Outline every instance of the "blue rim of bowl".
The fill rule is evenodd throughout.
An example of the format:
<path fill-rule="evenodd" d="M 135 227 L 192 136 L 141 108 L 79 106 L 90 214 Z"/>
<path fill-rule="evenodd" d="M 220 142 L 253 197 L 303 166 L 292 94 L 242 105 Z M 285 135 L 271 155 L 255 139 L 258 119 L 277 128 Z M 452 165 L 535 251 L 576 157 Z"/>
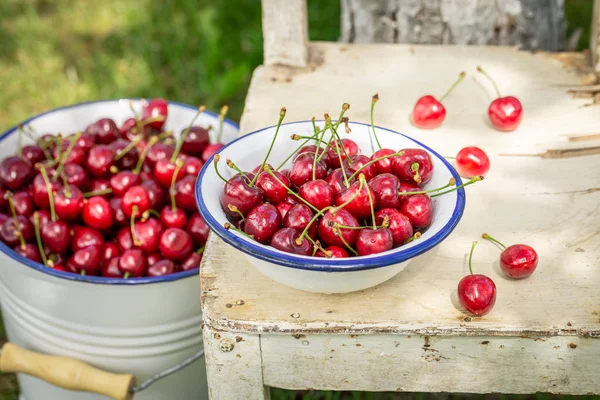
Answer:
<path fill-rule="evenodd" d="M 180 272 L 160 277 L 146 277 L 125 279 L 121 278 L 112 278 L 93 276 L 80 275 L 68 272 L 59 271 L 48 267 L 24 257 L 2 242 L 0 242 L 0 251 L 16 261 L 42 273 L 63 279 L 87 283 L 110 285 L 139 285 L 174 281 L 193 276 L 198 274 L 198 270 L 194 269 L 187 271 Z M 115 103 L 126 100 L 140 101 L 142 98 L 121 98 L 119 99 L 109 99 L 85 102 L 70 105 L 56 108 L 36 115 L 28 119 L 0 134 L 0 142 L 16 132 L 19 126 L 25 125 L 41 117 L 58 111 L 62 111 L 87 105 L 116 102 Z M 197 110 L 197 106 L 171 101 L 167 104 L 183 108 Z M 224 123 L 239 130 L 239 125 L 229 119 L 225 119 Z M 218 114 L 208 111 L 203 112 L 217 118 Z"/>
<path fill-rule="evenodd" d="M 197 206 L 201 215 L 214 233 L 231 246 L 255 258 L 279 265 L 296 269 L 323 272 L 340 272 L 366 270 L 383 267 L 402 262 L 415 257 L 429 250 L 437 245 L 442 241 L 455 229 L 463 214 L 466 202 L 465 192 L 463 188 L 457 190 L 457 200 L 450 220 L 438 233 L 410 248 L 377 257 L 337 259 L 314 258 L 320 262 L 311 262 L 311 258 L 304 258 L 295 255 L 276 252 L 268 247 L 242 240 L 225 229 L 210 213 L 205 203 L 200 189 L 202 180 L 208 168 L 212 168 L 212 157 L 203 167 L 197 179 L 195 189 Z M 379 130 L 384 130 L 405 137 L 428 151 L 443 162 L 456 181 L 456 185 L 461 185 L 462 181 L 458 173 L 447 160 L 431 148 L 408 136 L 390 129 L 374 126 Z M 277 126 L 273 125 L 250 133 L 233 140 L 216 153 L 220 153 L 235 143 L 248 137 Z M 311 123 L 311 121 L 297 121 L 283 124 L 284 125 Z M 370 124 L 355 122 L 350 123 L 370 127 Z"/>

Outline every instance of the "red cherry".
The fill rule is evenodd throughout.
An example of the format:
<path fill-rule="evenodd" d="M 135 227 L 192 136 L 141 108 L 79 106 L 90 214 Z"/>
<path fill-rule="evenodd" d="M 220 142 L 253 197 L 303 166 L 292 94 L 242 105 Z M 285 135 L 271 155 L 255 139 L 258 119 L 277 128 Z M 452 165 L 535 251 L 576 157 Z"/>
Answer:
<path fill-rule="evenodd" d="M 187 217 L 185 213 L 182 209 L 174 209 L 170 206 L 165 206 L 162 210 L 160 214 L 160 220 L 163 226 L 167 228 L 184 228 L 187 223 Z"/>
<path fill-rule="evenodd" d="M 146 191 L 150 200 L 150 209 L 159 209 L 163 204 L 165 197 L 165 190 L 153 180 L 143 180 L 141 185 Z"/>
<path fill-rule="evenodd" d="M 415 182 L 418 184 L 424 184 L 430 181 L 433 175 L 434 168 L 432 159 L 430 155 L 427 151 L 420 149 L 403 149 L 402 154 L 392 159 L 392 169 L 394 174 L 402 181 Z"/>
<path fill-rule="evenodd" d="M 189 233 L 193 240 L 196 246 L 204 246 L 209 236 L 210 230 L 208 226 L 202 217 L 198 213 L 194 213 L 189 219 L 186 226 L 185 231 Z"/>
<path fill-rule="evenodd" d="M 149 267 L 155 264 L 164 258 L 162 256 L 160 253 L 156 252 L 147 256 L 147 263 Z"/>
<path fill-rule="evenodd" d="M 67 191 L 67 187 L 60 187 L 56 193 L 54 199 L 55 210 L 58 218 L 65 220 L 70 221 L 78 217 L 83 209 L 84 201 L 83 193 L 74 185 L 68 185 L 68 193 Z"/>
<path fill-rule="evenodd" d="M 175 184 L 175 200 L 177 207 L 181 208 L 186 211 L 191 212 L 195 211 L 197 209 L 195 197 L 195 185 L 197 177 L 188 175 Z"/>
<path fill-rule="evenodd" d="M 112 258 L 117 257 L 120 255 L 120 251 L 118 247 L 115 243 L 111 242 L 109 242 L 104 244 L 104 248 L 103 255 L 102 259 L 106 262 L 107 262 L 112 259 Z"/>
<path fill-rule="evenodd" d="M 373 201 L 373 207 L 377 209 L 377 204 L 372 189 L 367 185 L 363 185 L 361 190 L 361 182 L 359 181 L 354 183 L 346 190 L 338 194 L 335 199 L 335 204 L 338 205 L 344 204 L 348 201 L 351 201 L 343 208 L 349 212 L 359 220 L 363 220 L 369 218 L 371 215 L 371 198 Z"/>
<path fill-rule="evenodd" d="M 293 228 L 282 228 L 276 232 L 271 239 L 270 245 L 276 249 L 289 253 L 308 256 L 312 254 L 312 245 L 305 236 L 303 237 L 299 245 L 297 241 L 302 235 Z"/>
<path fill-rule="evenodd" d="M 68 154 L 64 164 L 72 164 L 83 165 L 86 157 L 84 150 L 79 147 L 74 146 Z M 64 139 L 61 143 L 61 157 L 65 157 L 64 156 L 65 151 L 67 151 L 70 144 L 68 140 Z M 59 158 L 58 147 L 53 150 L 52 155 L 54 159 L 60 162 Z"/>
<path fill-rule="evenodd" d="M 130 224 L 130 220 L 125 214 L 122 209 L 122 198 L 116 197 L 112 197 L 109 201 L 110 206 L 113 212 L 114 220 L 119 226 L 126 226 Z"/>
<path fill-rule="evenodd" d="M 46 157 L 44 152 L 40 146 L 36 145 L 28 145 L 23 147 L 21 153 L 21 157 L 25 160 L 31 165 L 34 165 L 45 160 Z"/>
<path fill-rule="evenodd" d="M 80 249 L 90 246 L 99 246 L 104 244 L 104 240 L 102 232 L 87 226 L 74 226 L 73 229 L 73 235 L 71 243 L 71 247 L 73 252 L 75 252 Z"/>
<path fill-rule="evenodd" d="M 101 179 L 98 179 L 91 181 L 89 189 L 90 192 L 101 192 L 105 191 L 110 188 L 110 182 L 107 180 Z M 108 200 L 108 199 L 112 198 L 110 193 L 104 193 L 106 194 L 97 195 L 97 197 L 100 197 Z"/>
<path fill-rule="evenodd" d="M 10 218 L 9 216 L 3 213 L 0 213 L 0 225 L 2 225 L 6 220 Z"/>
<path fill-rule="evenodd" d="M 117 246 L 118 246 L 120 252 L 122 253 L 127 250 L 134 248 L 133 240 L 131 234 L 131 227 L 124 227 L 118 231 L 115 237 Z"/>
<path fill-rule="evenodd" d="M 290 183 L 289 179 L 278 171 L 271 170 L 272 174 L 266 172 L 262 172 L 257 179 L 256 185 L 263 190 L 265 199 L 274 204 L 280 203 L 288 194 L 287 187 L 289 187 Z M 284 184 L 282 185 L 279 181 L 280 181 Z"/>
<path fill-rule="evenodd" d="M 403 202 L 400 208 L 400 212 L 409 218 L 415 229 L 426 229 L 431 223 L 433 215 L 433 208 L 431 198 L 425 194 L 416 194 L 409 197 Z"/>
<path fill-rule="evenodd" d="M 485 152 L 477 147 L 471 146 L 463 148 L 459 151 L 456 157 L 456 168 L 460 176 L 467 178 L 471 178 L 475 176 L 485 176 L 490 167 L 490 162 Z"/>
<path fill-rule="evenodd" d="M 409 192 L 415 192 L 422 191 L 423 189 L 415 183 L 401 181 L 400 183 L 398 192 L 399 196 L 400 202 L 402 202 L 407 198 L 410 196 Z M 403 194 L 403 193 L 407 193 L 408 194 Z"/>
<path fill-rule="evenodd" d="M 313 179 L 314 153 L 303 153 L 297 157 L 291 167 L 289 179 L 291 184 L 295 187 L 299 188 L 306 182 Z M 325 179 L 327 172 L 327 165 L 322 161 L 318 161 L 316 164 L 314 179 Z"/>
<path fill-rule="evenodd" d="M 186 232 L 177 228 L 168 228 L 161 234 L 159 247 L 161 254 L 166 258 L 175 261 L 181 261 L 188 257 L 193 250 L 193 243 L 190 235 Z"/>
<path fill-rule="evenodd" d="M 356 218 L 344 208 L 342 208 L 333 213 L 331 211 L 327 211 L 321 219 L 318 226 L 318 235 L 324 243 L 341 247 L 345 247 L 346 245 L 353 246 L 355 243 L 358 233 L 358 229 L 349 229 L 343 228 L 335 229 L 335 224 L 343 226 L 357 228 L 359 224 Z M 340 238 L 340 234 L 343 239 Z"/>
<path fill-rule="evenodd" d="M 172 182 L 173 176 L 177 167 L 176 168 L 176 164 L 171 162 L 167 159 L 164 159 L 157 162 L 154 167 L 154 172 L 155 180 L 164 188 L 169 188 Z M 177 174 L 176 181 L 179 181 L 185 177 L 185 171 L 182 167 Z"/>
<path fill-rule="evenodd" d="M 184 139 L 181 149 L 184 153 L 198 157 L 201 157 L 203 150 L 208 146 L 210 142 L 210 138 L 209 131 L 205 128 L 198 126 L 192 126 L 189 130 L 187 134 Z"/>
<path fill-rule="evenodd" d="M 196 178 L 201 170 L 204 164 L 199 158 L 191 156 L 187 156 L 185 159 L 184 164 L 182 169 L 184 170 L 186 175 L 192 176 Z"/>
<path fill-rule="evenodd" d="M 210 144 L 206 146 L 202 153 L 201 160 L 205 163 L 215 154 L 221 149 L 225 146 L 221 143 L 213 143 L 215 144 Z"/>
<path fill-rule="evenodd" d="M 330 154 L 327 152 L 321 146 L 318 151 L 316 145 L 308 145 L 303 147 L 293 156 L 292 161 L 295 161 L 297 157 L 301 154 L 306 153 L 312 153 L 313 155 L 316 153 L 318 157 L 321 157 L 321 161 L 325 163 L 327 165 L 329 165 L 330 158 Z M 323 155 L 324 151 L 326 153 Z"/>
<path fill-rule="evenodd" d="M 33 177 L 33 169 L 28 163 L 21 158 L 16 156 L 12 156 L 4 159 L 0 164 L 0 183 L 12 190 L 16 190 L 24 186 L 30 182 Z"/>
<path fill-rule="evenodd" d="M 285 219 L 286 216 L 289 211 L 294 205 L 286 202 L 281 202 L 277 204 L 276 207 L 279 211 L 282 217 L 282 219 Z"/>
<path fill-rule="evenodd" d="M 374 162 L 372 165 L 374 165 L 375 169 L 378 174 L 387 173 L 392 173 L 392 169 L 391 164 L 393 157 L 388 157 Z M 370 156 L 371 161 L 385 156 L 395 155 L 396 151 L 386 148 L 382 148 L 382 149 L 375 151 L 371 157 Z"/>
<path fill-rule="evenodd" d="M 168 275 L 176 272 L 176 266 L 172 261 L 168 260 L 161 260 L 156 263 L 148 268 L 147 272 L 147 276 L 157 277 L 162 276 Z"/>
<path fill-rule="evenodd" d="M 144 256 L 142 251 L 138 249 L 132 249 L 124 251 L 119 260 L 119 268 L 121 272 L 123 272 L 125 276 L 130 277 L 140 277 L 144 275 L 147 268 L 146 259 Z"/>
<path fill-rule="evenodd" d="M 86 188 L 89 184 L 86 172 L 80 165 L 74 164 L 66 164 L 64 167 L 64 173 L 66 177 L 67 183 L 76 186 L 82 190 Z"/>
<path fill-rule="evenodd" d="M 152 99 L 148 104 L 143 107 L 141 115 L 141 121 L 152 119 L 153 121 L 146 124 L 155 129 L 160 130 L 164 125 L 168 117 L 168 102 L 164 99 L 158 98 L 156 99 Z"/>
<path fill-rule="evenodd" d="M 157 251 L 159 247 L 159 244 L 163 228 L 159 221 L 153 217 L 143 222 L 139 221 L 134 223 L 134 227 L 135 239 L 132 243 L 141 249 L 146 253 L 153 253 Z"/>
<path fill-rule="evenodd" d="M 134 218 L 138 218 L 146 211 L 150 208 L 150 200 L 147 191 L 140 185 L 129 188 L 123 197 L 121 205 L 121 208 L 125 214 L 125 216 L 129 218 L 134 214 Z"/>
<path fill-rule="evenodd" d="M 131 145 L 131 142 L 125 139 L 119 139 L 110 144 L 110 146 L 113 151 L 115 155 L 119 155 L 119 159 L 115 161 L 115 165 L 122 170 L 131 170 L 135 168 L 138 162 L 139 158 L 139 154 L 138 149 L 134 147 L 129 149 L 126 153 L 120 155 L 127 147 Z"/>
<path fill-rule="evenodd" d="M 37 246 L 33 244 L 27 243 L 24 248 L 20 245 L 15 246 L 13 250 L 22 256 L 31 260 L 35 262 L 42 263 L 42 259 Z"/>
<path fill-rule="evenodd" d="M 114 175 L 110 179 L 110 186 L 112 190 L 112 194 L 117 197 L 122 197 L 129 188 L 136 185 L 140 185 L 140 176 L 130 171 L 122 171 Z"/>
<path fill-rule="evenodd" d="M 349 157 L 359 154 L 360 151 L 358 146 L 354 141 L 345 138 L 341 140 L 341 145 L 339 142 L 331 141 L 327 150 L 328 156 L 328 162 L 327 166 L 332 169 L 340 168 L 340 156 L 343 163 L 346 158 L 346 154 Z M 340 154 L 338 157 L 338 147 Z"/>
<path fill-rule="evenodd" d="M 22 215 L 28 217 L 32 215 L 34 211 L 35 206 L 32 198 L 29 193 L 25 192 L 16 192 L 12 197 L 13 204 L 17 215 Z"/>
<path fill-rule="evenodd" d="M 321 210 L 332 205 L 334 200 L 334 190 L 327 182 L 321 179 L 317 179 L 306 182 L 302 185 L 297 194 L 304 199 L 310 204 L 314 206 L 316 209 Z"/>
<path fill-rule="evenodd" d="M 483 315 L 489 312 L 494 306 L 496 299 L 496 287 L 493 281 L 487 276 L 480 274 L 473 274 L 471 261 L 474 248 L 477 242 L 473 242 L 469 256 L 469 266 L 470 274 L 462 278 L 458 285 L 458 299 L 460 304 L 469 312 L 475 315 Z"/>
<path fill-rule="evenodd" d="M 163 160 L 170 160 L 175 150 L 170 146 L 164 143 L 158 142 L 151 147 L 148 151 L 147 157 L 144 161 L 144 164 L 154 168 L 157 162 Z"/>
<path fill-rule="evenodd" d="M 113 164 L 114 153 L 110 146 L 104 145 L 97 145 L 92 148 L 88 154 L 86 161 L 86 166 L 88 171 L 94 176 L 99 178 L 106 177 L 110 174 L 110 168 Z"/>
<path fill-rule="evenodd" d="M 26 242 L 32 241 L 34 237 L 34 227 L 26 217 L 17 215 L 16 222 L 14 218 L 10 218 L 5 221 L 0 229 L 0 239 L 9 246 L 13 247 L 20 243 L 20 239 L 18 235 L 19 229 Z"/>
<path fill-rule="evenodd" d="M 506 246 L 494 238 L 485 233 L 481 236 L 503 248 L 500 259 L 500 267 L 506 276 L 517 279 L 524 278 L 531 276 L 536 269 L 538 264 L 538 254 L 531 246 L 523 244 L 517 244 L 506 247 Z"/>
<path fill-rule="evenodd" d="M 348 159 L 344 159 L 344 169 L 350 172 L 354 173 L 359 170 L 364 175 L 367 182 L 378 174 L 377 169 L 374 163 L 367 165 L 371 160 L 369 156 L 359 154 L 359 155 L 352 156 Z"/>
<path fill-rule="evenodd" d="M 314 217 L 313 213 L 309 207 L 303 204 L 296 204 L 287 212 L 285 217 L 283 220 L 283 226 L 296 229 L 300 233 L 302 233 Z M 313 240 L 316 236 L 317 228 L 317 224 L 313 222 L 309 228 L 307 233 Z"/>
<path fill-rule="evenodd" d="M 378 208 L 398 208 L 402 202 L 399 197 L 400 183 L 399 179 L 394 175 L 390 173 L 383 173 L 376 176 L 367 183 L 371 189 L 374 196 L 375 204 L 376 202 Z"/>
<path fill-rule="evenodd" d="M 31 189 L 32 190 L 31 194 L 34 202 L 40 208 L 48 209 L 50 205 L 49 195 L 48 188 L 42 174 L 37 174 L 33 181 Z M 51 188 L 52 192 L 56 192 L 60 187 L 60 183 L 50 179 L 49 181 Z"/>
<path fill-rule="evenodd" d="M 488 116 L 491 123 L 498 130 L 507 132 L 515 130 L 519 125 L 523 116 L 523 108 L 521 102 L 516 97 L 510 96 L 502 97 L 497 85 L 490 75 L 488 75 L 479 65 L 477 68 L 478 72 L 482 73 L 493 85 L 497 95 L 497 98 L 492 101 L 488 109 Z"/>
<path fill-rule="evenodd" d="M 101 274 L 103 277 L 116 278 L 122 278 L 125 274 L 119 269 L 120 257 L 118 256 L 112 258 L 103 264 L 101 270 Z"/>
<path fill-rule="evenodd" d="M 348 188 L 345 183 L 344 176 L 345 171 L 346 178 L 350 178 L 353 174 L 348 171 L 342 170 L 340 167 L 331 171 L 326 178 L 326 182 L 332 187 L 335 197 L 341 192 Z M 356 181 L 356 177 L 351 178 L 353 179 L 348 179 L 348 184 L 351 185 Z"/>
<path fill-rule="evenodd" d="M 442 103 L 443 101 L 464 78 L 467 74 L 465 72 L 461 72 L 458 79 L 440 99 L 439 101 L 432 96 L 428 95 L 419 98 L 414 107 L 412 113 L 412 121 L 415 126 L 424 129 L 431 129 L 439 127 L 445 119 L 446 114 L 446 110 Z"/>
<path fill-rule="evenodd" d="M 245 225 L 244 229 L 245 233 L 254 237 L 254 239 L 260 243 L 267 244 L 275 232 L 279 230 L 281 226 L 282 220 L 281 216 L 276 207 L 269 203 L 264 203 L 257 206 L 250 211 L 246 217 Z"/>
<path fill-rule="evenodd" d="M 193 252 L 181 263 L 180 268 L 183 271 L 187 271 L 198 268 L 200 267 L 200 263 L 202 259 L 202 255 L 197 253 L 198 252 Z"/>
<path fill-rule="evenodd" d="M 63 254 L 67 252 L 71 242 L 71 230 L 68 224 L 62 220 L 58 220 L 56 221 L 49 221 L 41 230 L 41 237 L 44 244 L 51 252 L 59 253 Z"/>
<path fill-rule="evenodd" d="M 413 236 L 414 232 L 410 219 L 406 216 L 393 208 L 384 208 L 375 213 L 375 223 L 379 226 L 383 225 L 386 215 L 388 218 L 388 228 L 391 232 L 393 241 L 393 246 L 396 247 L 403 245 Z"/>
<path fill-rule="evenodd" d="M 108 144 L 119 138 L 121 134 L 119 129 L 113 120 L 108 118 L 102 118 L 90 125 L 85 129 L 84 133 L 89 135 L 93 137 L 96 143 L 103 144 Z"/>
<path fill-rule="evenodd" d="M 318 250 L 315 254 L 316 257 L 333 258 L 346 258 L 348 257 L 348 253 L 342 248 L 337 246 L 329 246 L 324 249 L 327 253 L 327 254 L 321 250 Z"/>
<path fill-rule="evenodd" d="M 75 144 L 76 147 L 80 148 L 87 154 L 91 149 L 94 146 L 95 142 L 94 138 L 91 134 L 87 133 L 82 133 Z M 73 135 L 68 137 L 69 141 L 75 138 L 75 136 Z"/>
<path fill-rule="evenodd" d="M 359 256 L 381 253 L 393 249 L 393 239 L 391 231 L 386 228 L 379 228 L 375 229 L 365 228 L 360 230 L 356 239 L 356 250 Z"/>
<path fill-rule="evenodd" d="M 250 212 L 250 210 L 263 202 L 264 191 L 255 185 L 250 188 L 249 184 L 252 178 L 247 174 L 247 179 L 241 175 L 237 174 L 228 180 L 224 187 L 220 200 L 221 205 L 226 215 L 234 219 L 239 219 L 239 214 L 230 210 L 228 206 L 230 204 L 235 207 L 244 215 Z"/>
<path fill-rule="evenodd" d="M 95 196 L 88 199 L 83 208 L 82 217 L 84 222 L 91 227 L 101 230 L 108 230 L 113 224 L 113 214 L 109 202 L 103 198 L 98 196 Z"/>
<path fill-rule="evenodd" d="M 41 209 L 36 211 L 39 217 L 39 221 L 40 229 L 48 223 L 51 219 L 51 215 L 49 210 Z M 35 211 L 29 218 L 30 223 L 34 226 L 34 221 Z"/>
<path fill-rule="evenodd" d="M 85 271 L 85 275 L 96 275 L 101 268 L 101 264 L 103 255 L 102 246 L 88 246 L 75 252 L 71 258 L 67 262 L 69 269 L 74 269 L 78 272 Z"/>

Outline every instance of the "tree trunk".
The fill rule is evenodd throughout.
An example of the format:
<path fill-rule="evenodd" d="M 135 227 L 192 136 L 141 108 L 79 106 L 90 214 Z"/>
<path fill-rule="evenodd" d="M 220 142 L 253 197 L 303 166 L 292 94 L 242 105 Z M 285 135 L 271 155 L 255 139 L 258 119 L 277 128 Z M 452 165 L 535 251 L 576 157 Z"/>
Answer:
<path fill-rule="evenodd" d="M 526 50 L 546 50 L 555 51 L 563 49 L 565 32 L 564 0 L 341 0 L 342 10 L 342 41 L 357 43 L 403 43 L 428 44 L 517 45 Z"/>

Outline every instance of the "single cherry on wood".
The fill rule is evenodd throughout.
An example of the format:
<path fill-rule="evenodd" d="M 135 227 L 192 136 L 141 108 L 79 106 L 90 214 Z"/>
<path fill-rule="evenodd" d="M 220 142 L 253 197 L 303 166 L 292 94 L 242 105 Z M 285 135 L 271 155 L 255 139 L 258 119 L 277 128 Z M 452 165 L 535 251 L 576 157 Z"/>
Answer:
<path fill-rule="evenodd" d="M 515 130 L 520 124 L 523 117 L 523 107 L 519 99 L 513 96 L 501 96 L 499 89 L 496 83 L 488 73 L 478 66 L 477 71 L 483 74 L 493 85 L 497 95 L 497 98 L 492 101 L 488 108 L 488 116 L 491 123 L 498 130 L 507 132 Z"/>
<path fill-rule="evenodd" d="M 425 95 L 418 99 L 412 111 L 412 123 L 419 128 L 426 129 L 433 129 L 439 127 L 443 122 L 446 116 L 446 109 L 442 103 L 443 101 L 464 78 L 466 76 L 466 72 L 461 72 L 458 79 L 438 101 L 433 95 Z"/>
<path fill-rule="evenodd" d="M 485 176 L 489 170 L 490 166 L 490 161 L 486 153 L 480 148 L 473 146 L 469 146 L 460 150 L 457 155 L 455 161 L 456 169 L 461 177 L 470 178 L 477 176 Z"/>
<path fill-rule="evenodd" d="M 485 233 L 481 237 L 500 246 L 503 250 L 500 257 L 500 266 L 503 273 L 509 277 L 517 279 L 525 278 L 531 276 L 537 268 L 539 258 L 537 253 L 531 246 L 524 244 L 515 244 L 507 247 L 499 241 Z"/>
<path fill-rule="evenodd" d="M 473 242 L 469 256 L 469 268 L 470 274 L 462 278 L 457 287 L 459 303 L 469 312 L 479 316 L 487 314 L 491 310 L 495 304 L 496 298 L 496 286 L 490 277 L 480 274 L 473 274 L 472 267 L 472 255 L 477 242 Z"/>

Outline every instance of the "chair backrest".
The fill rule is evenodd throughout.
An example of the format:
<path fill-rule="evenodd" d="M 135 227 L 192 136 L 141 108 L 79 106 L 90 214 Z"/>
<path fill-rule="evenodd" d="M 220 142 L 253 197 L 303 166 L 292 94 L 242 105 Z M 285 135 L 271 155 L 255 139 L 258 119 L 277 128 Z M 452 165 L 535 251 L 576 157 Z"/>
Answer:
<path fill-rule="evenodd" d="M 308 24 L 306 0 L 262 0 L 262 16 L 264 43 L 264 64 L 276 64 L 297 67 L 306 67 L 308 60 Z M 356 29 L 374 24 L 368 14 L 365 22 L 349 21 L 350 15 L 356 14 L 352 7 L 360 7 L 373 15 L 379 12 L 373 9 L 380 7 L 385 1 L 374 2 L 370 0 L 341 0 L 343 12 L 341 37 L 344 42 L 363 42 L 400 41 L 396 36 L 389 41 L 386 32 L 366 32 L 357 37 Z M 590 43 L 593 64 L 596 71 L 600 73 L 600 0 L 594 0 L 594 10 L 592 16 L 592 25 Z M 558 28 L 547 28 L 547 33 L 538 33 L 547 41 L 542 48 L 556 50 L 556 37 L 562 30 Z M 376 23 L 390 26 L 397 31 L 404 32 L 402 20 L 386 18 L 384 14 Z M 525 48 L 531 47 L 527 44 L 539 42 L 539 38 L 522 39 Z M 510 4 L 519 5 L 522 0 L 507 0 L 502 3 L 505 8 Z M 561 18 L 554 16 L 551 11 L 548 17 L 560 25 Z M 521 11 L 526 15 L 522 18 L 532 18 L 529 9 Z M 419 42 L 419 40 L 412 40 L 409 34 L 402 42 Z M 393 0 L 400 3 L 415 3 L 411 0 Z M 537 24 L 544 30 L 545 19 Z M 562 0 L 557 0 L 555 7 L 562 6 Z M 470 14 L 484 11 L 478 9 Z M 454 1 L 458 8 L 459 0 Z M 447 43 L 444 38 L 441 43 Z M 508 44 L 501 41 L 499 44 Z M 461 11 L 457 9 L 458 16 Z M 472 43 L 465 40 L 463 42 Z M 411 22 L 403 21 L 408 24 Z"/>

